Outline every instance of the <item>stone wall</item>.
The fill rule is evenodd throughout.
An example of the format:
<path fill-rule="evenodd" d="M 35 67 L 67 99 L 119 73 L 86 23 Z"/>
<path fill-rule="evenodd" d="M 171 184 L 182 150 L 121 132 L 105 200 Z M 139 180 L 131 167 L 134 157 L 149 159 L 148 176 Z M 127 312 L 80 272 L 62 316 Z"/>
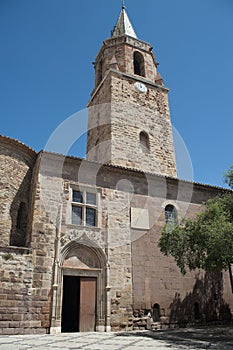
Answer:
<path fill-rule="evenodd" d="M 110 288 L 109 297 L 111 308 L 110 322 L 112 329 L 120 329 L 130 327 L 129 320 L 132 316 L 132 277 L 130 223 L 129 225 L 130 209 L 128 199 L 128 193 L 115 186 L 112 175 L 105 171 L 103 172 L 101 164 L 90 163 L 85 161 L 67 158 L 64 164 L 63 171 L 63 178 L 66 184 L 71 188 L 78 188 L 74 186 L 79 186 L 80 190 L 91 188 L 96 188 L 100 196 L 99 216 L 100 216 L 98 227 L 79 227 L 71 224 L 71 219 L 69 214 L 71 205 L 71 195 L 67 193 L 66 202 L 64 202 L 63 212 L 65 213 L 62 229 L 62 244 L 61 248 L 64 247 L 74 240 L 80 240 L 84 233 L 93 245 L 102 249 L 102 254 L 106 255 L 107 265 L 110 267 L 109 274 L 108 284 Z M 105 299 L 105 293 L 102 297 L 102 303 Z M 104 181 L 101 185 L 99 181 Z"/>
<path fill-rule="evenodd" d="M 33 253 L 30 248 L 30 232 L 31 228 L 29 223 L 30 219 L 31 197 L 31 185 L 33 169 L 36 159 L 36 154 L 35 152 L 19 142 L 5 137 L 0 137 L 0 172 L 1 176 L 0 191 L 0 264 L 1 268 L 0 275 L 0 334 L 16 334 L 29 333 L 30 331 L 39 332 L 45 332 L 42 328 L 40 302 L 38 295 L 34 294 L 33 287 Z M 19 217 L 20 203 L 24 203 L 25 212 L 21 212 L 23 219 L 23 226 L 20 226 Z"/>
<path fill-rule="evenodd" d="M 30 194 L 30 186 L 33 168 L 35 162 L 36 156 L 35 152 L 19 142 L 5 137 L 0 137 L 0 214 L 0 246 L 8 246 L 9 244 L 19 246 L 26 246 L 27 237 L 29 228 L 27 228 L 27 217 L 29 208 Z M 17 224 L 19 209 L 22 202 L 24 205 L 24 212 L 22 213 L 26 222 Z"/>
<path fill-rule="evenodd" d="M 143 55 L 144 59 L 145 73 L 145 78 L 153 82 L 157 81 L 157 72 L 155 58 L 152 49 L 151 45 L 140 40 L 125 36 L 122 37 L 115 38 L 109 39 L 104 41 L 104 45 L 101 49 L 96 58 L 95 67 L 96 71 L 96 75 L 95 88 L 97 88 L 100 82 L 98 78 L 100 69 L 102 74 L 101 75 L 103 79 L 107 73 L 108 73 L 109 69 L 115 69 L 128 74 L 134 75 L 134 52 L 139 52 Z"/>
<path fill-rule="evenodd" d="M 173 139 L 168 101 L 167 91 L 153 86 L 147 85 L 148 90 L 146 94 L 142 94 L 137 91 L 134 86 L 135 80 L 131 79 L 124 79 L 115 75 L 112 78 L 112 84 L 114 87 L 112 92 L 111 125 L 112 129 L 111 136 L 111 164 L 114 164 L 137 169 L 162 175 L 172 176 L 176 176 L 176 166 Z M 143 152 L 140 143 L 140 132 L 144 132 L 148 135 L 149 141 L 149 148 L 147 152 Z"/>
<path fill-rule="evenodd" d="M 46 326 L 44 322 L 44 315 L 47 311 L 48 313 L 47 296 L 44 289 L 37 290 L 33 288 L 33 278 L 34 268 L 33 263 L 34 257 L 31 249 L 25 248 L 0 248 L 0 264 L 2 268 L 0 274 L 0 278 L 1 282 L 0 287 L 0 334 L 15 334 L 46 333 Z"/>
<path fill-rule="evenodd" d="M 105 80 L 94 94 L 89 105 L 89 111 L 87 159 L 136 169 L 163 175 L 176 177 L 176 165 L 172 131 L 168 101 L 167 89 L 146 83 L 148 90 L 146 94 L 141 94 L 136 90 L 134 86 L 136 78 L 111 71 Z M 148 152 L 143 152 L 140 142 L 140 132 L 144 132 L 148 135 L 149 141 L 149 148 Z M 111 101 L 111 104 L 104 101 Z"/>
<path fill-rule="evenodd" d="M 227 272 L 212 274 L 201 271 L 188 272 L 183 276 L 172 257 L 164 257 L 161 253 L 158 247 L 158 243 L 161 231 L 165 223 L 165 214 L 164 209 L 167 204 L 171 204 L 176 207 L 180 221 L 184 218 L 194 218 L 203 208 L 202 202 L 222 192 L 221 189 L 214 188 L 194 184 L 190 202 L 182 201 L 176 199 L 177 189 L 171 187 L 169 191 L 169 198 L 154 198 L 150 200 L 149 211 L 155 211 L 150 213 L 150 217 L 154 214 L 154 220 L 151 229 L 147 231 L 137 237 L 138 232 L 132 229 L 132 233 L 137 239 L 132 242 L 133 287 L 134 303 L 134 313 L 137 318 L 139 313 L 146 316 L 148 312 L 153 313 L 153 306 L 157 303 L 160 307 L 160 311 L 161 321 L 169 324 L 178 325 L 184 325 L 193 323 L 218 322 L 228 322 L 231 318 L 231 311 L 233 307 L 231 286 L 228 270 Z M 195 319 L 195 304 L 197 304 L 199 309 L 200 316 Z M 134 206 L 140 206 L 141 200 L 138 196 L 135 199 Z M 159 211 L 156 216 L 157 209 Z"/>
<path fill-rule="evenodd" d="M 33 188 L 31 201 L 33 208 L 29 221 L 32 228 L 30 236 L 30 247 L 25 248 L 5 246 L 0 248 L 1 277 L 0 294 L 1 301 L 0 318 L 0 334 L 35 333 L 45 333 L 52 330 L 59 331 L 61 327 L 62 287 L 63 272 L 85 276 L 96 276 L 98 280 L 98 319 L 97 330 L 105 330 L 107 326 L 114 330 L 122 329 L 127 330 L 132 329 L 135 322 L 132 315 L 136 316 L 136 325 L 141 327 L 141 321 L 153 308 L 153 304 L 159 304 L 161 318 L 164 322 L 178 324 L 194 321 L 194 304 L 198 303 L 200 310 L 200 319 L 206 321 L 229 320 L 233 308 L 230 281 L 227 274 L 209 275 L 202 272 L 189 273 L 185 276 L 181 275 L 172 258 L 162 256 L 157 245 L 161 230 L 165 222 L 164 209 L 168 203 L 176 207 L 180 221 L 184 217 L 193 217 L 204 207 L 202 202 L 225 190 L 186 182 L 120 167 L 89 162 L 85 160 L 45 153 L 41 153 L 38 157 L 33 174 Z M 96 227 L 74 226 L 71 221 L 72 189 L 95 189 L 98 194 L 98 218 Z M 82 265 L 75 265 L 75 259 L 69 260 L 71 265 L 67 264 L 68 259 L 75 256 L 76 248 L 79 256 L 83 246 L 90 247 L 90 251 L 99 269 L 96 273 L 82 269 Z"/>

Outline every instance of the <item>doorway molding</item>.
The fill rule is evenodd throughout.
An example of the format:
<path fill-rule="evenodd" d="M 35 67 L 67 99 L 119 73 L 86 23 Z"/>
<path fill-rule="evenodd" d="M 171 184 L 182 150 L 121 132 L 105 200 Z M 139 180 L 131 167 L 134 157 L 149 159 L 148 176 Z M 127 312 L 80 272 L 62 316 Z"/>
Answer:
<path fill-rule="evenodd" d="M 63 287 L 63 276 L 67 275 L 68 276 L 91 277 L 97 279 L 96 310 L 96 332 L 103 332 L 110 331 L 110 327 L 107 315 L 109 314 L 108 306 L 109 292 L 107 285 L 108 264 L 104 250 L 97 245 L 96 243 L 89 239 L 85 232 L 80 238 L 69 242 L 61 250 L 59 260 L 54 262 L 59 266 L 53 270 L 57 272 L 54 280 L 56 282 L 52 287 L 51 318 L 50 334 L 54 334 L 61 333 L 62 309 Z"/>

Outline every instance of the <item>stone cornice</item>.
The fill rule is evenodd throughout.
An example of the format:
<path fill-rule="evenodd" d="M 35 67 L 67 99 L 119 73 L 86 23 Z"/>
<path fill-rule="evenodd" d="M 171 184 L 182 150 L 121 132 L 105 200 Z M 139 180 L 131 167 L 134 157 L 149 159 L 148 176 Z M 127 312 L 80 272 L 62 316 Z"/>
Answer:
<path fill-rule="evenodd" d="M 103 79 L 96 89 L 93 92 L 89 101 L 87 105 L 88 108 L 93 99 L 101 88 L 103 84 L 110 74 L 114 74 L 121 77 L 133 80 L 134 82 L 139 81 L 144 83 L 152 87 L 163 91 L 167 93 L 169 92 L 169 89 L 160 85 L 156 84 L 150 80 L 149 80 L 144 77 L 140 76 L 136 76 L 125 73 L 114 69 L 109 69 L 105 75 Z"/>

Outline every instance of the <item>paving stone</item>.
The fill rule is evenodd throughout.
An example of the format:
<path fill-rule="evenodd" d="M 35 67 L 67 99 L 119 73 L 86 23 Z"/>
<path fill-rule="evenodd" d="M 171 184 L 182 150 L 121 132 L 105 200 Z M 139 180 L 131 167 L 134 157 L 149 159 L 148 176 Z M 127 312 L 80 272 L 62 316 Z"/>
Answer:
<path fill-rule="evenodd" d="M 46 335 L 40 336 L 36 335 L 22 336 L 0 336 L 0 350 L 50 350 L 54 349 L 69 350 L 127 350 L 151 349 L 166 350 L 203 350 L 207 349 L 216 350 L 233 350 L 233 329 L 230 327 L 216 327 L 218 328 L 195 329 L 183 329 L 153 332 L 109 333 L 89 333 Z"/>

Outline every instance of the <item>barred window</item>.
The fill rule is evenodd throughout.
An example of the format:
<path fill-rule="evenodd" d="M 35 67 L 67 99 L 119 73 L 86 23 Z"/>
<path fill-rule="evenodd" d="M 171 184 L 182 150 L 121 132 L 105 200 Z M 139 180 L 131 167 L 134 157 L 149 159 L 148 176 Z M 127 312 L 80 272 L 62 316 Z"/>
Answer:
<path fill-rule="evenodd" d="M 85 190 L 86 191 L 79 191 L 73 190 L 72 197 L 72 224 L 76 225 L 89 226 L 97 226 L 97 193 L 89 192 Z"/>

